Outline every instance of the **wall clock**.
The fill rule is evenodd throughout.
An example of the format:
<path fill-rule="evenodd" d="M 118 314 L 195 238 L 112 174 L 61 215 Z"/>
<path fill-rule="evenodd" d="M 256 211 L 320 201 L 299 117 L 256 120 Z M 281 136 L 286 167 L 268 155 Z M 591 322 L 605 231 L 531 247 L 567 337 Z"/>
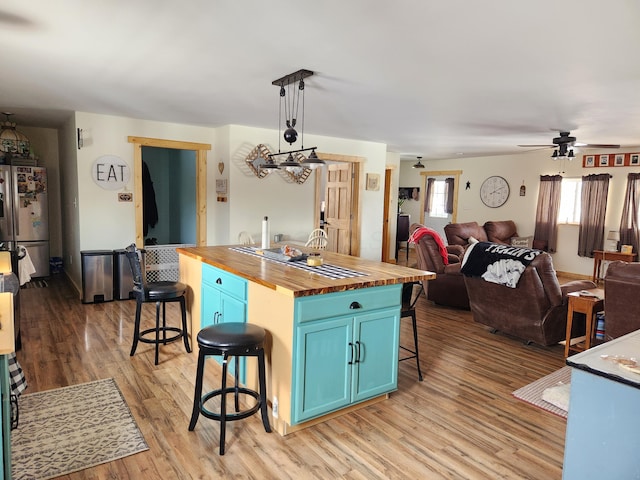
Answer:
<path fill-rule="evenodd" d="M 482 184 L 480 190 L 480 196 L 483 203 L 488 207 L 495 208 L 502 206 L 508 199 L 510 191 L 508 182 L 502 176 L 490 176 Z"/>

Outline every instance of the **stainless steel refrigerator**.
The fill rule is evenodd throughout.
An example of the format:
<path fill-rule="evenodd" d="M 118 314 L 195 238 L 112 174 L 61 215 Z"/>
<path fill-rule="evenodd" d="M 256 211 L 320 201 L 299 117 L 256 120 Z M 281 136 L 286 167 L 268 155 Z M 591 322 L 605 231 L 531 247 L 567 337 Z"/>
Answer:
<path fill-rule="evenodd" d="M 25 247 L 36 270 L 31 276 L 36 277 L 49 276 L 49 243 L 47 170 L 43 167 L 15 165 L 0 165 L 0 248 L 6 250 L 17 252 L 20 245 Z"/>

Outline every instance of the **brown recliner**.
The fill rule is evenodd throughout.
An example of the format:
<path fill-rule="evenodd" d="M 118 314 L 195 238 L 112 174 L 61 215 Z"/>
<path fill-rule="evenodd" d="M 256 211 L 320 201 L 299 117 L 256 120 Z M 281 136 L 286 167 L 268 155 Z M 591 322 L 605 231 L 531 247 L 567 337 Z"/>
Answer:
<path fill-rule="evenodd" d="M 475 321 L 489 326 L 496 330 L 522 339 L 528 343 L 532 342 L 541 345 L 548 346 L 565 339 L 567 315 L 567 293 L 596 287 L 595 283 L 587 280 L 575 280 L 561 286 L 558 281 L 550 255 L 542 252 L 525 268 L 515 289 L 487 281 L 480 277 L 464 277 L 472 313 Z"/>
<path fill-rule="evenodd" d="M 604 282 L 605 290 L 605 339 L 608 341 L 636 330 L 640 329 L 640 263 L 631 263 L 619 261 L 614 261 L 608 267 Z"/>
<path fill-rule="evenodd" d="M 461 261 L 464 250 L 460 245 L 446 246 L 449 265 L 445 265 L 437 243 L 431 235 L 423 235 L 415 245 L 417 257 L 417 267 L 422 270 L 427 270 L 436 273 L 436 278 L 432 280 L 423 282 L 428 299 L 439 305 L 450 306 L 469 310 L 469 301 L 463 276 L 460 272 Z M 423 225 L 413 224 L 410 229 L 411 233 Z"/>

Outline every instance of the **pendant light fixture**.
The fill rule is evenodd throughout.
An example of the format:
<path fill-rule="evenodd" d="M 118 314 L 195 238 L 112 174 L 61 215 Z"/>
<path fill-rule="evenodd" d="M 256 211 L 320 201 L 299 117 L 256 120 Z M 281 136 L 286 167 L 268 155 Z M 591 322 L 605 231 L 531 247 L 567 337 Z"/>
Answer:
<path fill-rule="evenodd" d="M 278 130 L 279 139 L 278 144 L 278 153 L 269 154 L 274 164 L 279 168 L 285 169 L 289 172 L 298 172 L 303 168 L 314 169 L 325 164 L 315 153 L 316 147 L 304 148 L 304 112 L 305 104 L 304 100 L 305 84 L 304 80 L 315 73 L 309 70 L 302 69 L 273 81 L 272 84 L 280 87 L 279 91 L 280 101 L 279 109 Z M 298 133 L 296 129 L 300 118 L 300 130 L 301 148 L 282 152 L 280 148 L 280 135 L 284 110 L 286 128 L 282 137 L 290 146 L 298 140 Z M 275 158 L 282 155 L 287 155 L 286 160 L 276 164 Z M 311 154 L 307 158 L 301 153 L 311 150 Z M 302 115 L 298 117 L 300 104 L 302 102 Z M 261 167 L 266 168 L 267 163 Z"/>
<path fill-rule="evenodd" d="M 15 156 L 26 158 L 30 156 L 30 141 L 24 134 L 16 130 L 16 123 L 10 120 L 10 116 L 14 114 L 8 112 L 1 112 L 6 116 L 6 120 L 0 123 L 0 149 L 4 154 L 5 158 L 9 158 Z"/>
<path fill-rule="evenodd" d="M 421 163 L 421 156 L 419 156 L 417 157 L 418 161 L 412 166 L 412 168 L 421 169 L 425 168 L 424 164 Z"/>

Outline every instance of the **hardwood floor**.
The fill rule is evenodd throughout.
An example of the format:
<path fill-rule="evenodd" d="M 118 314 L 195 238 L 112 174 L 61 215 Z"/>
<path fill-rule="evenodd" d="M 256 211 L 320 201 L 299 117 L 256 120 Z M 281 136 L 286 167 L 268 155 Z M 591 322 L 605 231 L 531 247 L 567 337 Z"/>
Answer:
<path fill-rule="evenodd" d="M 142 343 L 134 357 L 129 357 L 135 301 L 117 301 L 101 304 L 82 304 L 63 275 L 52 276 L 47 288 L 22 289 L 22 349 L 17 355 L 29 382 L 28 393 L 110 377 L 115 378 L 151 450 L 63 477 L 67 479 L 208 479 L 213 478 L 298 479 L 315 478 L 378 479 L 424 478 L 475 479 L 561 479 L 566 420 L 514 399 L 510 392 L 563 366 L 563 347 L 526 346 L 519 340 L 489 333 L 487 328 L 473 322 L 469 312 L 435 306 L 422 297 L 417 303 L 423 382 L 418 381 L 414 359 L 399 364 L 399 388 L 390 399 L 284 437 L 264 431 L 259 415 L 227 425 L 226 455 L 218 456 L 219 423 L 201 417 L 194 432 L 187 431 L 191 411 L 197 353 L 187 354 L 181 342 L 161 347 L 159 366 L 153 365 L 153 347 Z M 211 361 L 206 368 L 205 388 L 219 385 L 220 368 Z M 410 321 L 402 320 L 402 342 L 411 344 Z M 145 318 L 152 322 L 153 304 L 144 309 Z"/>

